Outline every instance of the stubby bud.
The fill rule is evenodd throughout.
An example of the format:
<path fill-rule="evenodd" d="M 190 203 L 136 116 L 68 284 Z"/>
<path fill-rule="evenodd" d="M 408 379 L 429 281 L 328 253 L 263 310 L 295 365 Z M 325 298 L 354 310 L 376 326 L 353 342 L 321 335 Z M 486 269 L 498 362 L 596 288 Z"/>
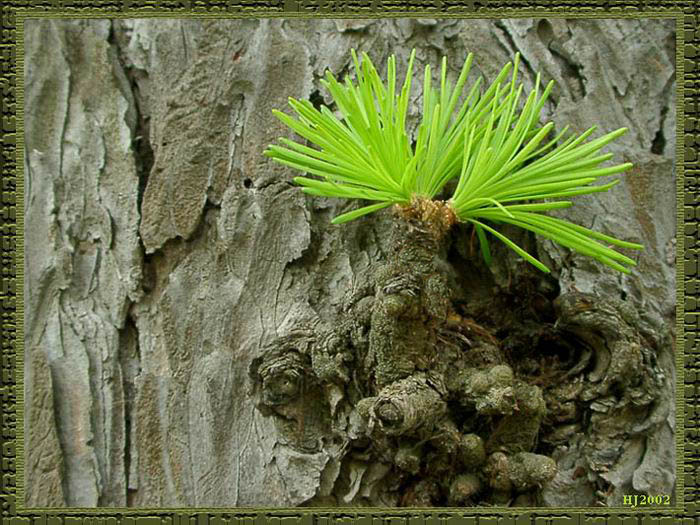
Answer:
<path fill-rule="evenodd" d="M 486 454 L 483 440 L 477 434 L 467 434 L 462 436 L 460 443 L 460 450 L 462 462 L 466 468 L 476 468 L 482 465 L 486 460 Z"/>
<path fill-rule="evenodd" d="M 460 505 L 468 502 L 470 498 L 479 492 L 482 488 L 482 484 L 480 480 L 475 474 L 470 473 L 468 474 L 461 474 L 454 479 L 450 486 L 449 499 L 451 504 L 456 505 Z"/>
<path fill-rule="evenodd" d="M 533 488 L 538 487 L 554 478 L 558 469 L 554 460 L 546 456 L 526 452 L 522 452 L 510 457 L 508 466 L 509 476 L 515 489 L 521 491 L 527 490 Z"/>

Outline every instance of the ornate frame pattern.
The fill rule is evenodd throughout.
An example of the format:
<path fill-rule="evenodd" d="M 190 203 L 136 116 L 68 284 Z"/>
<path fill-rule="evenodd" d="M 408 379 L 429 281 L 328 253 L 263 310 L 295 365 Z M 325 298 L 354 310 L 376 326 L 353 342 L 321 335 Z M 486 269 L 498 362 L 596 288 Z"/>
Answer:
<path fill-rule="evenodd" d="M 577 0 L 498 0 L 494 1 L 476 0 L 173 0 L 39 1 L 16 0 L 6 3 L 1 12 L 0 87 L 2 132 L 0 163 L 2 186 L 0 222 L 1 242 L 0 330 L 2 342 L 2 371 L 0 375 L 0 402 L 2 406 L 2 476 L 0 484 L 0 502 L 3 525 L 76 525 L 100 523 L 106 525 L 252 525 L 275 524 L 326 525 L 332 522 L 370 525 L 376 519 L 394 524 L 557 525 L 606 524 L 610 525 L 700 523 L 700 479 L 700 249 L 700 79 L 700 8 L 694 0 Z M 414 14 L 487 18 L 517 16 L 624 18 L 659 17 L 676 19 L 677 121 L 676 169 L 677 177 L 677 357 L 677 508 L 652 507 L 624 510 L 582 509 L 500 510 L 492 509 L 379 510 L 321 509 L 165 509 L 26 509 L 21 501 L 23 470 L 23 342 L 17 339 L 23 332 L 24 307 L 21 302 L 23 285 L 23 220 L 20 203 L 23 195 L 19 156 L 23 139 L 21 75 L 23 71 L 23 20 L 29 14 L 54 17 L 215 16 L 242 17 L 334 17 L 405 16 Z"/>

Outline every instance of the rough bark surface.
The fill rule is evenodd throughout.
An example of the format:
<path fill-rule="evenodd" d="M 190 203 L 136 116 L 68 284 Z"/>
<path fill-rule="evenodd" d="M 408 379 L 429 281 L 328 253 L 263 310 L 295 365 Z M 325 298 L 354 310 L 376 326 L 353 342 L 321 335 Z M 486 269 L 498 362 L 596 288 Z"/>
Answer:
<path fill-rule="evenodd" d="M 480 504 L 486 481 L 490 503 L 558 506 L 618 504 L 623 493 L 671 494 L 675 481 L 675 233 L 676 227 L 674 26 L 671 20 L 435 20 L 423 19 L 325 20 L 28 20 L 25 29 L 25 276 L 26 500 L 30 506 L 132 506 L 149 507 Z M 386 211 L 338 227 L 329 219 L 357 204 L 305 197 L 291 182 L 292 173 L 261 156 L 266 145 L 289 133 L 270 113 L 286 107 L 287 96 L 330 104 L 318 81 L 328 67 L 339 77 L 350 71 L 350 48 L 367 51 L 377 66 L 396 53 L 400 79 L 412 47 L 417 47 L 417 71 L 446 55 L 455 77 L 467 51 L 475 52 L 475 77 L 490 79 L 519 50 L 526 91 L 533 86 L 536 71 L 558 82 L 543 117 L 580 133 L 595 123 L 602 132 L 625 126 L 631 131 L 606 149 L 636 166 L 612 192 L 582 199 L 560 214 L 578 223 L 646 246 L 631 276 L 621 275 L 545 241 L 513 232 L 516 239 L 554 269 L 547 277 L 494 241 L 494 265 L 485 267 L 467 227 L 454 227 L 429 264 L 452 294 L 449 304 L 423 304 L 430 316 L 458 314 L 466 342 L 457 342 L 458 379 L 434 379 L 445 363 L 415 364 L 428 353 L 414 349 L 415 359 L 391 352 L 412 325 L 386 324 L 395 305 L 388 290 L 411 285 L 392 283 L 392 214 Z M 518 448 L 507 427 L 521 424 L 493 408 L 483 436 L 455 406 L 486 415 L 488 400 L 470 395 L 483 374 L 502 379 L 503 366 L 515 374 L 514 395 L 527 407 L 529 398 L 544 400 L 546 415 L 532 401 L 538 424 Z M 428 467 L 457 456 L 464 468 L 445 467 L 450 483 L 442 488 Z M 415 80 L 408 127 L 416 128 L 421 83 Z M 534 476 L 536 456 L 554 459 L 557 471 Z M 423 340 L 435 345 L 439 334 L 427 331 Z M 359 364 L 362 344 L 370 356 Z M 487 461 L 478 440 L 486 441 Z"/>

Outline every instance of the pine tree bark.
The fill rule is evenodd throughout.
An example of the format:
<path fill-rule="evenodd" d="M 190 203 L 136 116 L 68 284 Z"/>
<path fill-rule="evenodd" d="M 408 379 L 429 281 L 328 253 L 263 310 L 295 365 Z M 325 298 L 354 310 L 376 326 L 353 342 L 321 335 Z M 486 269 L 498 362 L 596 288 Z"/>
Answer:
<path fill-rule="evenodd" d="M 349 407 L 343 429 L 339 422 L 349 395 L 341 376 L 356 365 L 332 354 L 322 357 L 302 349 L 335 326 L 370 322 L 374 313 L 348 320 L 349 307 L 374 293 L 374 275 L 390 257 L 392 213 L 386 211 L 337 227 L 329 219 L 355 204 L 306 197 L 291 184 L 291 172 L 261 156 L 265 146 L 290 133 L 271 115 L 292 97 L 331 104 L 318 81 L 328 67 L 338 77 L 350 72 L 350 48 L 368 51 L 381 73 L 388 54 L 396 53 L 399 79 L 403 77 L 410 48 L 418 49 L 408 127 L 417 127 L 422 65 L 436 66 L 444 53 L 455 76 L 467 52 L 474 52 L 477 72 L 489 80 L 519 50 L 526 92 L 534 86 L 535 72 L 558 83 L 543 115 L 561 130 L 567 123 L 578 133 L 595 124 L 602 132 L 628 126 L 630 132 L 607 149 L 636 166 L 611 193 L 577 199 L 577 205 L 560 213 L 576 223 L 646 245 L 631 276 L 623 276 L 543 240 L 512 232 L 516 239 L 554 269 L 545 277 L 494 241 L 495 261 L 488 269 L 478 255 L 469 228 L 455 227 L 437 262 L 453 293 L 452 306 L 472 322 L 473 338 L 492 338 L 506 356 L 519 351 L 539 374 L 547 343 L 570 355 L 569 370 L 594 375 L 602 387 L 573 393 L 544 388 L 550 414 L 561 418 L 544 423 L 539 434 L 559 472 L 538 496 L 538 504 L 561 506 L 615 503 L 624 491 L 671 494 L 675 481 L 674 420 L 676 183 L 674 172 L 675 132 L 675 44 L 673 20 L 255 19 L 223 20 L 138 20 L 28 20 L 25 27 L 25 372 L 26 500 L 32 506 L 108 506 L 169 507 L 438 504 L 435 490 L 412 477 L 413 501 L 404 499 L 387 474 L 396 467 L 411 474 L 416 460 L 409 446 L 389 462 L 347 451 L 355 424 Z M 622 348 L 639 347 L 639 374 L 649 370 L 649 391 L 631 383 L 620 388 L 651 396 L 640 412 L 629 411 L 614 390 Z M 466 503 L 480 482 L 466 473 L 453 482 L 454 501 Z M 577 398 L 595 418 L 588 427 L 572 428 L 584 415 L 565 415 Z M 296 382 L 309 368 L 324 379 L 313 387 Z M 612 353 L 606 361 L 595 351 L 601 336 Z M 581 308 L 599 315 L 593 325 L 580 316 Z M 621 435 L 610 422 L 614 418 L 630 423 Z M 561 334 L 553 343 L 541 335 L 548 330 Z M 600 332 L 613 319 L 621 329 Z M 268 372 L 279 364 L 288 377 Z"/>

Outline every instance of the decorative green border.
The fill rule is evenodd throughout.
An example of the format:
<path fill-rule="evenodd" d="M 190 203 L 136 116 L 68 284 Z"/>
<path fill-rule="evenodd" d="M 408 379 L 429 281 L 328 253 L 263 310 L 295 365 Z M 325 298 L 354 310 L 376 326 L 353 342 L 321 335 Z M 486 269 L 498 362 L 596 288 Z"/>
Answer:
<path fill-rule="evenodd" d="M 331 521 L 375 525 L 373 519 L 389 525 L 580 525 L 585 524 L 634 525 L 700 525 L 700 478 L 700 344 L 700 286 L 698 230 L 700 212 L 700 11 L 695 0 L 579 0 L 531 0 L 441 0 L 190 0 L 24 1 L 14 0 L 0 10 L 0 97 L 2 101 L 2 138 L 0 142 L 0 168 L 2 187 L 0 222 L 1 242 L 0 330 L 2 343 L 2 369 L 0 373 L 0 390 L 2 446 L 0 493 L 2 525 L 89 525 L 133 525 L 294 525 L 331 525 Z M 483 508 L 451 509 L 150 509 L 51 509 L 23 508 L 23 464 L 23 276 L 23 123 L 24 19 L 31 17 L 78 18 L 186 17 L 372 17 L 427 16 L 477 18 L 544 17 L 589 18 L 672 18 L 676 20 L 677 129 L 676 154 L 677 194 L 677 330 L 676 360 L 677 370 L 677 417 L 676 439 L 678 472 L 675 508 L 631 509 L 497 509 Z"/>

